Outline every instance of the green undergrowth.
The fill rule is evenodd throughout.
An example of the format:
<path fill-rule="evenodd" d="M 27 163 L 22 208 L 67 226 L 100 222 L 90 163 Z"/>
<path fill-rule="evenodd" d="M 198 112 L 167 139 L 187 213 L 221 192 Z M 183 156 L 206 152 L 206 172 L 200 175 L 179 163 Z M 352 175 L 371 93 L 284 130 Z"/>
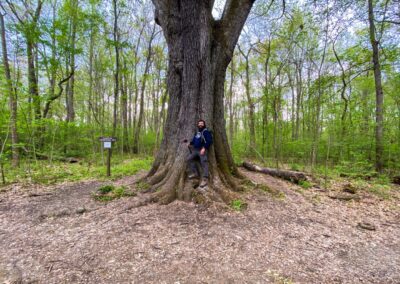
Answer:
<path fill-rule="evenodd" d="M 116 187 L 113 185 L 104 185 L 97 189 L 97 191 L 93 193 L 93 198 L 98 201 L 106 202 L 123 197 L 133 196 L 136 195 L 132 192 L 128 192 L 126 187 L 124 186 L 120 186 Z"/>
<path fill-rule="evenodd" d="M 232 209 L 234 209 L 236 211 L 242 211 L 246 209 L 248 205 L 247 203 L 242 200 L 238 199 L 236 199 L 232 201 L 230 205 Z"/>
<path fill-rule="evenodd" d="M 150 189 L 150 184 L 147 184 L 149 183 L 142 181 L 138 181 L 140 182 L 135 183 L 135 186 L 138 191 L 141 192 L 148 191 L 146 190 Z"/>
<path fill-rule="evenodd" d="M 260 184 L 259 184 L 255 187 L 257 188 L 261 190 L 261 191 L 266 193 L 270 195 L 274 198 L 279 199 L 285 199 L 285 193 L 282 192 L 282 191 L 266 186 L 268 185 Z"/>
<path fill-rule="evenodd" d="M 312 183 L 310 181 L 306 180 L 300 180 L 298 184 L 300 186 L 305 189 L 308 189 L 312 187 Z"/>
<path fill-rule="evenodd" d="M 388 200 L 392 198 L 393 194 L 396 189 L 391 185 L 389 181 L 384 178 L 379 178 L 371 181 L 367 181 L 360 179 L 355 180 L 350 183 L 355 187 L 355 189 L 359 192 L 360 192 L 364 191 L 374 195 L 379 198 L 381 199 Z"/>
<path fill-rule="evenodd" d="M 20 183 L 53 184 L 64 182 L 77 181 L 92 179 L 105 180 L 114 180 L 122 177 L 136 174 L 139 170 L 149 170 L 153 161 L 153 157 L 145 156 L 125 156 L 113 155 L 111 163 L 111 177 L 106 177 L 106 171 L 105 158 L 99 157 L 89 160 L 82 159 L 77 163 L 69 163 L 56 161 L 50 162 L 46 160 L 28 161 L 22 161 L 20 167 L 16 168 L 6 165 L 4 169 L 6 184 L 19 182 Z"/>
<path fill-rule="evenodd" d="M 252 190 L 257 189 L 264 193 L 271 195 L 274 198 L 279 199 L 283 199 L 285 198 L 285 194 L 281 191 L 270 187 L 264 184 L 257 184 L 248 179 L 246 179 L 240 184 L 248 191 Z"/>

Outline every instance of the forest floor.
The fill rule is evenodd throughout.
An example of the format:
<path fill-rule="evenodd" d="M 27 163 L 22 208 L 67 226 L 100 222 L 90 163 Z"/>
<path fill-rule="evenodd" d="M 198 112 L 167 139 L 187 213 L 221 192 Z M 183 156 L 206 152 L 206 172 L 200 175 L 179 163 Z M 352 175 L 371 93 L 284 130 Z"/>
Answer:
<path fill-rule="evenodd" d="M 389 199 L 385 199 L 366 191 L 358 192 L 360 199 L 347 201 L 332 198 L 340 189 L 325 190 L 315 187 L 306 189 L 275 178 L 241 169 L 244 174 L 256 183 L 267 185 L 271 190 L 252 189 L 242 194 L 242 200 L 247 203 L 247 208 L 241 211 L 225 210 L 177 201 L 165 206 L 154 204 L 132 208 L 138 197 L 124 197 L 107 203 L 93 200 L 93 193 L 106 181 L 90 181 L 47 186 L 14 184 L 2 189 L 0 197 L 0 282 L 9 283 L 400 283 L 400 189 L 393 190 Z M 144 172 L 118 180 L 117 185 L 130 184 L 142 176 Z M 368 228 L 364 223 L 369 223 L 372 227 Z"/>

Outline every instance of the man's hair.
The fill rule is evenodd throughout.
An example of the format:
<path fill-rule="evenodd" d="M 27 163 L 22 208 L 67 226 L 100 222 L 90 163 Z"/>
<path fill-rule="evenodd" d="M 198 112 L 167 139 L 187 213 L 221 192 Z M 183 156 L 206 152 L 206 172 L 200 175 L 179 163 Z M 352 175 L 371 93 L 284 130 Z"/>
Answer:
<path fill-rule="evenodd" d="M 206 127 L 206 123 L 205 120 L 201 119 L 197 121 L 197 125 L 200 123 L 198 122 L 203 122 L 205 127 Z"/>

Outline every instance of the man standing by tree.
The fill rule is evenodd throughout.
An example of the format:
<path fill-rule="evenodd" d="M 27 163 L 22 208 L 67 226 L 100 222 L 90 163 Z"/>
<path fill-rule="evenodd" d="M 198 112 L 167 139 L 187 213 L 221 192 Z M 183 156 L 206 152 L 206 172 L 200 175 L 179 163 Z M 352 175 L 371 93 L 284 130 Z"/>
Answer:
<path fill-rule="evenodd" d="M 155 192 L 148 199 L 152 201 L 167 204 L 177 199 L 185 200 L 191 198 L 192 185 L 186 181 L 186 169 L 187 153 L 185 152 L 187 145 L 181 142 L 180 138 L 192 135 L 192 122 L 200 116 L 206 119 L 213 129 L 213 147 L 209 148 L 207 155 L 208 162 L 211 166 L 209 170 L 212 177 L 207 185 L 215 189 L 215 199 L 219 197 L 226 203 L 231 203 L 232 191 L 240 189 L 239 182 L 243 177 L 237 169 L 231 154 L 225 129 L 224 108 L 224 87 L 226 70 L 232 58 L 235 46 L 255 0 L 226 0 L 222 14 L 218 19 L 214 18 L 212 12 L 215 1 L 211 0 L 152 0 L 155 7 L 155 22 L 161 26 L 168 46 L 168 70 L 167 74 L 168 112 L 164 127 L 166 130 L 158 152 L 152 167 L 145 179 Z"/>
<path fill-rule="evenodd" d="M 187 146 L 192 150 L 188 158 L 189 166 L 190 164 L 191 173 L 189 176 L 190 179 L 196 178 L 200 176 L 197 169 L 195 160 L 199 158 L 201 163 L 202 171 L 202 181 L 199 187 L 204 187 L 207 185 L 209 176 L 208 163 L 208 150 L 212 143 L 212 136 L 210 131 L 206 128 L 206 124 L 204 120 L 199 120 L 197 124 L 198 130 L 191 141 Z"/>

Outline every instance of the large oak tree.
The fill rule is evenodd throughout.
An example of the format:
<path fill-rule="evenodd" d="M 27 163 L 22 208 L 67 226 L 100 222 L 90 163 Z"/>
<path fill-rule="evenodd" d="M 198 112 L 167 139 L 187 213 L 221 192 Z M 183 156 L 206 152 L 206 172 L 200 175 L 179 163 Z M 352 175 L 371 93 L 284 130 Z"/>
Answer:
<path fill-rule="evenodd" d="M 207 198 L 228 202 L 232 196 L 233 190 L 238 189 L 238 180 L 240 176 L 234 163 L 228 143 L 225 126 L 224 111 L 224 83 L 226 70 L 232 58 L 235 46 L 255 0 L 227 0 L 225 4 L 221 19 L 215 20 L 212 15 L 214 0 L 152 0 L 155 7 L 155 20 L 162 28 L 168 47 L 168 69 L 167 88 L 169 96 L 168 112 L 164 130 L 164 136 L 158 153 L 154 163 L 147 177 L 147 181 L 156 192 L 152 194 L 151 200 L 163 203 L 168 203 L 176 199 L 190 200 L 195 185 L 187 180 L 186 171 L 186 160 L 188 153 L 187 145 L 181 141 L 191 138 L 195 131 L 197 120 L 201 118 L 207 122 L 207 127 L 212 129 L 214 143 L 209 152 L 210 179 Z"/>

